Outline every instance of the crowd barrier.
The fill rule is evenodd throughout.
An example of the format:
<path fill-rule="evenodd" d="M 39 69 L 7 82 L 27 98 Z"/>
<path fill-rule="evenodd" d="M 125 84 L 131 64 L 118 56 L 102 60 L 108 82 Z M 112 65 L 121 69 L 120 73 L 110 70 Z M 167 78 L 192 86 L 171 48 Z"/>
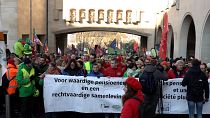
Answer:
<path fill-rule="evenodd" d="M 123 89 L 124 85 L 125 78 L 113 77 L 110 78 L 104 77 L 99 78 L 95 77 L 70 76 L 59 75 L 46 75 L 44 83 L 44 96 L 45 112 L 54 112 L 73 111 L 85 113 L 120 113 L 122 108 L 122 96 L 124 93 Z M 188 114 L 188 111 L 186 97 L 186 87 L 181 87 L 182 78 L 175 78 L 177 79 L 172 79 L 164 82 L 162 88 L 163 86 L 163 114 Z M 210 103 L 208 102 L 204 104 L 203 114 L 210 114 Z"/>

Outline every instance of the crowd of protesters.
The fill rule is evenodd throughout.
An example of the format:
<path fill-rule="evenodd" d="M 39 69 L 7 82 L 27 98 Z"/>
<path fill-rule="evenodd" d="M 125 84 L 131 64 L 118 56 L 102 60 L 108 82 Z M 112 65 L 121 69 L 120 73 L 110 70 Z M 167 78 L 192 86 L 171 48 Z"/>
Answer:
<path fill-rule="evenodd" d="M 191 60 L 187 60 L 180 57 L 173 60 L 167 60 L 161 61 L 156 58 L 149 56 L 133 56 L 127 57 L 120 55 L 114 55 L 110 56 L 104 55 L 98 55 L 94 53 L 89 54 L 85 53 L 84 55 L 80 56 L 75 53 L 68 54 L 62 55 L 51 53 L 34 53 L 32 47 L 27 43 L 21 46 L 20 41 L 22 40 L 18 40 L 17 45 L 15 43 L 14 49 L 14 53 L 7 54 L 7 71 L 2 78 L 3 82 L 2 89 L 2 93 L 10 95 L 11 103 L 11 113 L 14 118 L 32 118 L 32 116 L 36 118 L 40 118 L 44 117 L 49 118 L 53 118 L 60 117 L 64 114 L 68 117 L 74 118 L 79 117 L 85 117 L 96 118 L 103 117 L 107 118 L 112 117 L 117 118 L 137 118 L 136 114 L 135 117 L 128 116 L 127 112 L 125 107 L 123 108 L 122 115 L 118 114 L 84 114 L 72 112 L 63 113 L 63 114 L 56 113 L 44 113 L 43 91 L 43 87 L 45 74 L 67 75 L 72 76 L 85 76 L 106 77 L 110 77 L 141 78 L 141 75 L 146 71 L 153 72 L 156 79 L 161 79 L 166 81 L 167 79 L 184 78 L 183 86 L 188 86 L 189 79 L 188 81 L 189 76 L 194 74 L 194 70 L 199 73 L 200 72 L 204 73 L 203 78 L 206 78 L 203 81 L 207 82 L 207 80 L 210 76 L 210 64 L 200 63 L 196 62 L 196 64 L 192 63 Z M 142 87 L 139 85 L 131 86 L 137 81 L 128 79 L 126 82 L 126 92 L 130 90 L 137 92 L 139 97 L 141 101 L 140 103 L 144 108 L 141 116 L 144 118 L 151 118 L 155 117 L 155 111 L 158 101 L 160 94 L 160 87 L 157 88 L 157 92 L 153 95 L 140 94 L 139 91 Z M 1 98 L 0 110 L 5 109 L 3 103 L 4 96 L 2 94 L 0 100 Z M 198 101 L 208 101 L 208 95 L 209 94 L 205 93 L 206 97 Z M 131 96 L 127 97 L 127 98 L 123 100 L 123 105 L 127 106 L 126 100 L 132 97 Z M 195 99 L 188 98 L 189 102 L 190 101 L 198 102 Z M 137 105 L 133 104 L 134 108 Z M 135 109 L 135 113 L 138 111 Z"/>

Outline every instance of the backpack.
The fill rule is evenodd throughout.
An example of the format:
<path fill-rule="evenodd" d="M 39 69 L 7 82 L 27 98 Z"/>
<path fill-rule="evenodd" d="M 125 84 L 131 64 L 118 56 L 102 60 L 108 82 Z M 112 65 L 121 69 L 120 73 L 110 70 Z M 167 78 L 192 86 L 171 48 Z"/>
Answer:
<path fill-rule="evenodd" d="M 142 86 L 142 91 L 144 94 L 151 95 L 155 93 L 156 92 L 157 82 L 154 77 L 153 72 L 148 72 L 144 71 L 142 75 L 140 76 L 139 80 Z"/>

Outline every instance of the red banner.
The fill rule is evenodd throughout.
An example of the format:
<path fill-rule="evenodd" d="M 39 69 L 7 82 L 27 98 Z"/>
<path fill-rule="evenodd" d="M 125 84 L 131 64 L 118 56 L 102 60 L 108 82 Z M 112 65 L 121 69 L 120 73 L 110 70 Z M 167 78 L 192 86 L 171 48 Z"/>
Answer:
<path fill-rule="evenodd" d="M 168 15 L 169 14 L 165 13 L 163 19 L 164 23 L 163 24 L 163 32 L 162 33 L 160 46 L 159 57 L 163 60 L 165 60 L 167 56 L 167 43 L 168 29 Z"/>

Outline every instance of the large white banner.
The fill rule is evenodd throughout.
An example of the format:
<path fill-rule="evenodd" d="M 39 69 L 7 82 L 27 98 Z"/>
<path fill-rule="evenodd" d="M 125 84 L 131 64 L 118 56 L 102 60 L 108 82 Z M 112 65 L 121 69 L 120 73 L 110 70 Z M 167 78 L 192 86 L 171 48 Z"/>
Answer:
<path fill-rule="evenodd" d="M 187 87 L 182 87 L 181 82 L 182 82 L 182 78 L 177 78 L 175 79 L 171 79 L 163 83 L 163 113 L 166 114 L 188 114 L 188 106 L 186 98 Z M 204 114 L 210 114 L 210 103 L 208 102 L 204 104 L 203 111 Z M 210 79 L 209 82 L 210 84 Z"/>
<path fill-rule="evenodd" d="M 85 77 L 87 78 L 81 77 L 72 76 L 56 75 L 48 75 L 45 77 L 44 88 L 44 94 L 45 112 L 74 111 L 88 113 L 120 113 L 122 108 L 122 96 L 124 93 L 123 89 L 124 85 L 123 84 L 126 79 L 118 78 L 111 78 L 103 77 L 99 78 L 95 77 Z M 164 82 L 163 85 L 163 114 L 188 114 L 188 107 L 186 97 L 186 87 L 181 87 L 182 78 L 178 78 L 176 79 L 172 79 Z M 210 102 L 204 104 L 203 114 L 210 114 Z"/>
<path fill-rule="evenodd" d="M 3 75 L 6 71 L 7 65 L 6 54 L 5 50 L 6 52 L 5 42 L 4 41 L 0 41 L 0 77 L 4 76 Z M 2 79 L 1 77 L 0 80 L 0 86 L 2 86 Z"/>
<path fill-rule="evenodd" d="M 74 111 L 88 113 L 119 113 L 121 112 L 122 104 L 121 100 L 124 93 L 123 88 L 123 81 L 125 81 L 121 78 L 109 78 L 103 77 L 99 78 L 95 77 L 87 77 L 87 78 L 75 76 L 53 75 L 48 75 L 45 77 L 44 88 L 44 95 L 45 111 L 48 112 L 70 111 Z"/>

